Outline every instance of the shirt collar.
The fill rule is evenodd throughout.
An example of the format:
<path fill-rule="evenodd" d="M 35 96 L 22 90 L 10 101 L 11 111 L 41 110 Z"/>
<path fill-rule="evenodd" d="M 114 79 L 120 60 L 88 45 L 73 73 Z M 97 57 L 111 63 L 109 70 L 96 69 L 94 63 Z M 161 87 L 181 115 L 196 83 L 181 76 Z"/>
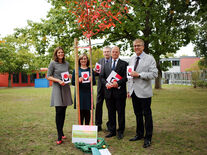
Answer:
<path fill-rule="evenodd" d="M 145 53 L 144 51 L 138 56 L 136 57 L 139 57 L 141 60 L 141 57 L 142 59 Z"/>
<path fill-rule="evenodd" d="M 118 59 L 117 57 L 116 62 L 118 62 L 119 58 Z M 114 62 L 114 59 L 112 59 L 112 62 Z"/>

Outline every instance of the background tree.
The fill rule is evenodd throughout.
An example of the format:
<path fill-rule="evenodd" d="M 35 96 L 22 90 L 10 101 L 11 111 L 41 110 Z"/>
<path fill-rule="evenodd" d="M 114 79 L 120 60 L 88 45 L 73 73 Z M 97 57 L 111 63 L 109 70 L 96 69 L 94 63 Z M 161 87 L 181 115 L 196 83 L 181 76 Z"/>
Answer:
<path fill-rule="evenodd" d="M 203 57 L 203 58 L 199 63 L 199 65 L 204 66 L 207 68 L 207 4 L 205 0 L 198 0 L 198 2 L 200 9 L 197 10 L 196 15 L 196 20 L 198 23 L 197 28 L 197 32 L 196 39 L 192 41 L 196 45 L 194 49 L 194 50 L 197 56 Z"/>
<path fill-rule="evenodd" d="M 102 46 L 109 45 L 113 43 L 119 45 L 122 49 L 122 51 L 127 50 L 131 50 L 133 40 L 140 38 L 145 41 L 145 52 L 151 54 L 155 57 L 159 74 L 158 78 L 156 79 L 155 88 L 161 88 L 161 75 L 163 69 L 166 68 L 165 64 L 160 64 L 161 57 L 165 57 L 167 53 L 175 53 L 179 48 L 188 44 L 192 40 L 193 40 L 196 33 L 195 28 L 195 14 L 199 9 L 200 1 L 192 0 L 164 0 L 160 1 L 154 0 L 129 0 L 127 4 L 128 12 L 126 11 L 120 21 L 114 21 L 115 27 L 109 27 L 92 37 L 92 39 L 99 39 L 104 37 L 105 40 Z M 74 38 L 79 38 L 80 41 L 83 36 L 79 28 L 75 23 L 75 17 L 68 13 L 68 4 L 61 0 L 62 1 L 48 0 L 53 6 L 47 15 L 47 19 L 43 20 L 39 23 L 28 22 L 28 27 L 25 29 L 18 29 L 16 35 L 17 37 L 24 36 L 33 43 L 35 47 L 40 54 L 45 54 L 46 51 L 51 52 L 53 51 L 54 47 L 61 45 L 67 51 L 68 55 L 71 55 L 73 50 L 73 42 Z M 124 1 L 118 0 L 113 1 L 109 0 L 108 1 L 112 7 L 114 3 L 115 2 L 120 4 Z M 111 11 L 117 12 L 118 7 L 114 6 Z M 118 24 L 115 22 L 120 22 L 123 24 Z M 131 51 L 129 55 L 134 54 Z"/>
<path fill-rule="evenodd" d="M 161 56 L 164 56 L 168 53 L 175 53 L 179 48 L 188 44 L 190 40 L 194 39 L 195 32 L 193 22 L 194 18 L 194 14 L 193 14 L 198 7 L 197 3 L 193 1 L 185 1 L 173 0 L 175 1 L 167 0 L 158 1 L 150 0 L 130 0 L 129 4 L 129 12 L 126 19 L 121 20 L 122 24 L 121 24 L 107 32 L 108 36 L 104 44 L 108 44 L 112 42 L 119 42 L 120 46 L 126 49 L 132 47 L 132 41 L 139 37 L 145 41 L 145 52 L 151 54 L 155 57 L 157 63 L 157 67 L 159 71 L 158 78 L 156 79 L 155 88 L 161 88 L 162 66 L 164 67 L 166 66 L 160 63 Z"/>
<path fill-rule="evenodd" d="M 21 72 L 26 73 L 30 73 L 34 70 L 36 69 L 35 62 L 35 55 L 29 52 L 29 48 L 22 38 L 18 38 L 18 39 L 11 35 L 10 36 L 3 38 L 5 42 L 0 44 L 0 73 L 8 73 L 9 75 L 8 79 L 9 81 L 9 85 L 7 86 L 11 87 L 11 76 L 13 73 L 17 73 Z"/>

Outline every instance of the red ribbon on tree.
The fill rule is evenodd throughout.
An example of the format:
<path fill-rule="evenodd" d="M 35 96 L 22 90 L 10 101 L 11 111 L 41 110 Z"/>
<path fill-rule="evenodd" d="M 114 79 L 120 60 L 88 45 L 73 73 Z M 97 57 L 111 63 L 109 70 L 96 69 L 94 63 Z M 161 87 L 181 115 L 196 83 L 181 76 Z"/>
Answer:
<path fill-rule="evenodd" d="M 122 0 L 118 2 L 111 0 L 73 0 L 69 1 L 66 1 L 69 7 L 69 12 L 75 15 L 76 19 L 77 19 L 77 23 L 82 31 L 83 31 L 83 35 L 89 38 L 106 29 L 108 29 L 116 26 L 116 22 L 117 20 L 120 24 L 121 23 L 120 18 L 124 16 L 122 15 L 128 13 L 128 9 L 127 5 L 128 1 L 126 0 Z"/>

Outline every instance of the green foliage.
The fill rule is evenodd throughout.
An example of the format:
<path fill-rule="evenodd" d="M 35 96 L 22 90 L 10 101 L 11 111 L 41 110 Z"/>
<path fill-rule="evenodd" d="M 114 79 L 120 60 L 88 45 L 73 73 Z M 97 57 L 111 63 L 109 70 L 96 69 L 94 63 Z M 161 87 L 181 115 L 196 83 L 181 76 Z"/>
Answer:
<path fill-rule="evenodd" d="M 206 38 L 201 36 L 205 34 L 206 26 L 206 14 L 205 10 L 206 3 L 202 1 L 186 0 L 164 0 L 160 1 L 146 0 L 129 0 L 127 5 L 129 12 L 124 14 L 120 20 L 121 24 L 118 21 L 113 23 L 117 26 L 115 27 L 111 27 L 99 33 L 91 38 L 94 39 L 99 39 L 104 37 L 105 40 L 102 46 L 113 44 L 115 44 L 121 47 L 121 52 L 132 48 L 132 41 L 139 37 L 145 41 L 145 52 L 153 55 L 156 60 L 158 69 L 160 75 L 162 70 L 165 70 L 168 64 L 164 64 L 160 65 L 159 63 L 161 56 L 165 56 L 170 53 L 175 53 L 181 47 L 187 45 L 190 41 L 195 40 L 196 33 L 201 32 L 197 35 L 198 47 L 203 49 L 201 50 L 207 52 L 200 44 L 205 45 Z M 81 31 L 77 26 L 75 17 L 70 14 L 67 5 L 65 1 L 48 0 L 53 6 L 48 13 L 47 18 L 38 23 L 30 21 L 28 21 L 28 27 L 16 30 L 15 36 L 18 38 L 25 38 L 29 45 L 34 47 L 39 55 L 45 56 L 47 54 L 51 55 L 55 47 L 62 46 L 69 57 L 73 55 L 74 47 L 73 49 L 74 42 L 74 38 L 81 40 L 85 39 Z M 200 21 L 198 17 L 202 17 L 201 27 L 200 29 L 198 24 L 197 29 L 195 28 L 196 22 Z M 112 11 L 116 12 L 118 8 L 112 6 Z M 117 0 L 116 3 L 121 3 L 123 1 Z M 133 55 L 132 51 L 129 55 Z M 72 62 L 73 58 L 70 58 Z"/>
<path fill-rule="evenodd" d="M 194 42 L 193 43 L 197 46 L 195 46 L 194 50 L 197 56 L 204 57 L 206 61 L 207 57 L 207 4 L 205 0 L 200 0 L 198 1 L 200 9 L 197 10 L 196 15 L 196 20 L 198 23 L 196 29 L 197 30 L 196 39 L 192 41 Z"/>
<path fill-rule="evenodd" d="M 197 81 L 197 86 L 203 88 L 205 88 L 203 87 L 207 88 L 207 81 L 202 80 L 198 80 L 200 81 Z"/>
<path fill-rule="evenodd" d="M 4 44 L 0 44 L 0 60 L 1 64 L 0 71 L 2 73 L 10 73 L 27 72 L 31 72 L 35 67 L 33 62 L 35 58 L 33 54 L 29 52 L 29 48 L 27 44 L 27 42 L 26 44 L 22 38 L 20 38 L 18 39 L 11 35 L 11 36 L 6 37 L 4 38 L 5 42 Z"/>
<path fill-rule="evenodd" d="M 202 60 L 201 58 L 198 64 L 200 68 L 207 68 L 207 58 L 203 58 Z"/>
<path fill-rule="evenodd" d="M 96 64 L 99 60 L 100 59 L 104 57 L 103 55 L 103 51 L 102 50 L 97 48 L 93 48 L 92 51 L 92 59 L 93 69 L 95 66 L 95 62 Z"/>

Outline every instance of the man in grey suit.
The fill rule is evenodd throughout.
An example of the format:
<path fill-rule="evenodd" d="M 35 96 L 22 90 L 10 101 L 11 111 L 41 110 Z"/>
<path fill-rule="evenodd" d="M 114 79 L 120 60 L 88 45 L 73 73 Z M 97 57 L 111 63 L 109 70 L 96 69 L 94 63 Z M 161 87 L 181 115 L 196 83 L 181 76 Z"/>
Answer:
<path fill-rule="evenodd" d="M 101 75 L 102 84 L 106 87 L 104 87 L 104 96 L 105 98 L 108 111 L 108 116 L 109 122 L 108 124 L 110 128 L 109 127 L 110 134 L 106 135 L 106 139 L 111 137 L 116 136 L 116 111 L 118 114 L 118 124 L 119 128 L 117 129 L 118 133 L 117 137 L 119 140 L 123 138 L 123 134 L 125 129 L 125 110 L 127 93 L 126 90 L 126 80 L 127 82 L 126 74 L 127 62 L 123 61 L 124 60 L 119 59 L 120 52 L 119 47 L 116 46 L 112 48 L 111 55 L 112 57 L 107 64 L 105 64 L 103 71 Z M 114 81 L 116 80 L 107 81 L 107 79 L 112 71 L 114 71 L 119 75 L 121 76 L 120 80 Z"/>
<path fill-rule="evenodd" d="M 95 119 L 95 123 L 98 127 L 98 131 L 101 131 L 102 129 L 102 121 L 103 109 L 104 93 L 104 87 L 105 87 L 101 82 L 101 77 L 99 73 L 96 73 L 97 76 L 97 74 L 99 75 L 97 89 L 97 97 L 96 102 Z M 105 47 L 104 46 L 103 51 L 104 58 L 100 59 L 98 62 L 100 65 L 101 63 L 101 71 L 102 73 L 105 64 L 108 63 L 111 58 L 111 48 L 109 47 Z M 107 125 L 108 127 L 108 124 Z"/>
<path fill-rule="evenodd" d="M 144 41 L 140 39 L 136 39 L 133 43 L 133 47 L 136 54 L 135 56 L 132 56 L 129 62 L 129 66 L 134 66 L 134 70 L 130 75 L 134 78 L 128 79 L 128 97 L 132 96 L 132 101 L 133 105 L 134 113 L 136 116 L 136 136 L 130 139 L 130 141 L 134 141 L 143 139 L 144 137 L 144 143 L 143 147 L 146 148 L 150 146 L 151 144 L 152 135 L 153 129 L 153 124 L 151 108 L 151 98 L 153 95 L 152 89 L 151 80 L 157 77 L 158 73 L 158 71 L 156 67 L 156 62 L 153 56 L 147 54 L 143 51 L 144 49 Z M 143 117 L 145 118 L 145 122 L 144 124 Z M 144 134 L 144 128 L 145 130 L 145 137 Z"/>

